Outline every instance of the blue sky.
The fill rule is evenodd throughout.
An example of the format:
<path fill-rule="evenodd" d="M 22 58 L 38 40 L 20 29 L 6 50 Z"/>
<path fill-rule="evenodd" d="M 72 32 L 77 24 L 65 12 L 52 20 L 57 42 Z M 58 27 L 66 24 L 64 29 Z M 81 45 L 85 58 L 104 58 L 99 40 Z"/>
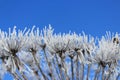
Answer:
<path fill-rule="evenodd" d="M 25 27 L 31 27 L 34 25 L 43 29 L 44 26 L 48 26 L 48 24 L 51 24 L 55 30 L 55 32 L 67 32 L 70 30 L 79 33 L 83 30 L 86 34 L 90 34 L 94 36 L 100 36 L 105 34 L 105 31 L 118 32 L 120 33 L 119 26 L 120 28 L 120 0 L 18 0 L 0 0 L 0 27 L 1 29 L 6 31 L 8 28 L 9 27 L 13 27 L 15 24 L 18 28 L 22 29 Z"/>
<path fill-rule="evenodd" d="M 43 26 L 48 26 L 48 24 L 51 24 L 55 30 L 55 32 L 69 32 L 70 29 L 73 32 L 80 33 L 83 31 L 87 34 L 91 34 L 91 35 L 100 37 L 100 36 L 104 35 L 106 31 L 117 32 L 119 32 L 120 34 L 120 0 L 18 0 L 0 0 L 0 28 L 5 31 L 7 31 L 9 27 L 13 27 L 14 25 L 18 26 L 16 27 L 22 29 L 25 27 L 31 27 L 34 25 L 41 28 L 42 29 L 45 27 Z"/>

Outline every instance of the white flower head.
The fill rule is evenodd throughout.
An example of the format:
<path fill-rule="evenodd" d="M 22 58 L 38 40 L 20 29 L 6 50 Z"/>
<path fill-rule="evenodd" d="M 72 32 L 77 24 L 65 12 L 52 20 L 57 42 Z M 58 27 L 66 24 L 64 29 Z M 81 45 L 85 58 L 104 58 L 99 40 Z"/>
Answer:
<path fill-rule="evenodd" d="M 83 49 L 83 37 L 80 35 L 76 35 L 78 34 L 74 33 L 70 35 L 69 36 L 69 46 L 68 46 L 70 50 L 75 50 L 75 51 Z"/>
<path fill-rule="evenodd" d="M 43 37 L 42 39 L 42 33 L 41 35 L 40 31 L 38 27 L 35 31 L 34 29 L 35 27 L 34 25 L 32 29 L 29 33 L 27 37 L 26 35 L 27 41 L 25 45 L 23 50 L 36 53 L 38 51 L 42 48 L 43 44 L 42 41 Z"/>
<path fill-rule="evenodd" d="M 97 54 L 95 56 L 95 60 L 101 64 L 102 66 L 106 66 L 107 64 L 111 64 L 112 63 L 113 65 L 113 62 L 115 66 L 116 64 L 116 60 L 120 59 L 117 57 L 120 56 L 119 49 L 118 43 L 117 45 L 114 41 L 114 38 L 117 38 L 116 35 L 119 35 L 116 33 L 114 37 L 114 35 L 113 33 L 111 37 L 110 31 L 108 35 L 108 32 L 107 34 L 104 38 L 104 35 L 101 40 L 99 42 L 97 52 L 96 50 Z"/>
<path fill-rule="evenodd" d="M 26 40 L 26 38 L 24 36 L 24 32 L 23 32 L 19 30 L 19 31 L 17 34 L 16 27 L 14 27 L 12 33 L 10 28 L 9 30 L 9 33 L 7 34 L 5 38 L 0 41 L 1 45 L 0 43 L 1 49 L 1 51 L 4 51 L 0 53 L 6 53 L 4 54 L 8 53 L 8 55 L 12 55 L 12 56 L 16 55 L 16 53 L 20 51 L 24 45 L 24 44 Z"/>
<path fill-rule="evenodd" d="M 54 34 L 56 35 L 51 36 L 51 38 L 50 38 L 48 43 L 47 44 L 48 51 L 51 51 L 49 52 L 53 54 L 54 53 L 58 53 L 60 57 L 61 55 L 61 57 L 65 55 L 63 54 L 67 51 L 69 44 L 69 37 L 63 34 L 64 35 L 58 34 L 59 35 Z"/>
<path fill-rule="evenodd" d="M 17 33 L 16 29 L 16 25 L 13 29 L 13 30 L 12 32 L 10 28 L 9 27 L 9 32 L 8 33 L 4 32 L 2 32 L 2 34 L 5 33 L 5 34 L 1 36 L 0 45 L 0 56 L 3 62 L 1 63 L 6 65 L 5 66 L 4 68 L 6 68 L 6 70 L 11 72 L 12 73 L 13 73 L 17 70 L 15 69 L 21 70 L 22 69 L 22 65 L 17 55 L 17 53 L 21 51 L 23 46 L 24 46 L 24 44 L 26 40 L 26 38 L 24 36 L 25 32 L 23 32 L 27 30 L 22 31 L 20 30 L 19 29 Z"/>

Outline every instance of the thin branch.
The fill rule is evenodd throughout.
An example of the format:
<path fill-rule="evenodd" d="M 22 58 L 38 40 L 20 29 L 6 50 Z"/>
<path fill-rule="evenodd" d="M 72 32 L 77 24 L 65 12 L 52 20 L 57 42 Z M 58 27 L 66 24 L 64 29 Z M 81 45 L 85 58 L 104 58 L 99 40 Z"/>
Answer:
<path fill-rule="evenodd" d="M 49 75 L 51 78 L 53 80 L 53 76 L 54 77 L 52 73 L 52 67 L 51 62 L 48 61 L 48 58 L 46 54 L 45 48 L 43 49 L 45 56 L 45 58 L 47 62 L 50 72 Z"/>
<path fill-rule="evenodd" d="M 56 60 L 52 59 L 54 67 L 56 71 L 57 75 L 59 79 L 60 80 L 61 80 L 60 74 L 59 73 L 57 69 L 56 68 L 55 61 Z"/>
<path fill-rule="evenodd" d="M 90 70 L 91 65 L 89 64 L 88 63 L 87 75 L 87 79 L 85 80 L 89 80 Z"/>
<path fill-rule="evenodd" d="M 36 58 L 33 52 L 32 55 L 35 61 L 37 66 L 41 73 L 44 79 L 47 80 L 46 76 L 45 75 L 40 67 L 39 63 L 38 63 Z"/>
<path fill-rule="evenodd" d="M 56 53 L 55 56 L 56 60 L 60 73 L 61 79 L 63 80 L 62 73 L 62 65 L 60 64 L 59 63 Z"/>
<path fill-rule="evenodd" d="M 104 80 L 104 66 L 102 69 L 102 80 Z"/>
<path fill-rule="evenodd" d="M 77 54 L 77 58 L 76 65 L 77 63 L 76 74 L 76 79 L 79 80 L 79 61 L 78 56 Z"/>
<path fill-rule="evenodd" d="M 117 80 L 119 80 L 120 74 L 120 73 L 119 73 L 116 79 Z"/>
<path fill-rule="evenodd" d="M 100 72 L 100 68 L 99 70 L 100 66 L 99 65 L 98 70 L 96 70 L 94 80 L 97 80 L 99 72 Z"/>
<path fill-rule="evenodd" d="M 73 58 L 74 57 L 70 56 L 71 60 L 71 72 L 72 80 L 74 80 L 74 70 L 73 66 L 74 66 L 73 62 Z"/>

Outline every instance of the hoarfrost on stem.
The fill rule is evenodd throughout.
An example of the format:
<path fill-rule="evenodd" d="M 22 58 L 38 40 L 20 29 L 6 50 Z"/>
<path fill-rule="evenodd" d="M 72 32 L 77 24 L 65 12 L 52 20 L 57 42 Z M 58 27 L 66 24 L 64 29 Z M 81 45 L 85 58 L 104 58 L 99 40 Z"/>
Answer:
<path fill-rule="evenodd" d="M 0 79 L 3 79 L 3 76 L 7 73 L 11 74 L 12 77 L 17 80 L 19 79 L 24 80 L 28 80 L 32 79 L 37 80 L 119 80 L 120 74 L 120 42 L 120 34 L 116 33 L 106 32 L 106 35 L 99 39 L 86 34 L 83 32 L 82 34 L 70 33 L 57 33 L 59 34 L 54 33 L 54 29 L 53 29 L 50 24 L 48 29 L 46 27 L 42 30 L 38 29 L 34 25 L 32 29 L 28 29 L 26 28 L 23 30 L 16 30 L 16 25 L 13 29 L 9 28 L 9 32 L 7 32 L 0 30 Z"/>

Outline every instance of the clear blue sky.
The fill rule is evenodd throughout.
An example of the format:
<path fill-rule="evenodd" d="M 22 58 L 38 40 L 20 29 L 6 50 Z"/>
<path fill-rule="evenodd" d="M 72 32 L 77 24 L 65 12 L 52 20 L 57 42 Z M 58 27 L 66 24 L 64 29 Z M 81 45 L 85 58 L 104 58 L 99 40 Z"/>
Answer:
<path fill-rule="evenodd" d="M 120 0 L 0 0 L 0 28 L 3 30 L 7 31 L 8 27 L 13 27 L 15 24 L 18 28 L 22 29 L 25 27 L 31 27 L 34 25 L 43 29 L 44 26 L 48 26 L 48 24 L 51 24 L 55 30 L 55 32 L 68 32 L 70 29 L 73 33 L 74 30 L 76 33 L 80 33 L 83 30 L 86 34 L 90 34 L 94 36 L 100 36 L 105 34 L 105 31 L 118 32 L 120 33 Z"/>
<path fill-rule="evenodd" d="M 105 34 L 105 31 L 118 32 L 120 32 L 120 0 L 0 0 L 0 28 L 4 30 L 5 30 L 9 27 L 13 27 L 15 25 L 19 28 L 23 29 L 25 27 L 31 27 L 34 25 L 35 25 L 42 28 L 46 25 L 51 24 L 57 33 L 58 32 L 68 32 L 69 30 L 74 31 L 78 33 L 82 31 L 82 30 L 89 34 L 97 36 L 100 36 Z"/>

